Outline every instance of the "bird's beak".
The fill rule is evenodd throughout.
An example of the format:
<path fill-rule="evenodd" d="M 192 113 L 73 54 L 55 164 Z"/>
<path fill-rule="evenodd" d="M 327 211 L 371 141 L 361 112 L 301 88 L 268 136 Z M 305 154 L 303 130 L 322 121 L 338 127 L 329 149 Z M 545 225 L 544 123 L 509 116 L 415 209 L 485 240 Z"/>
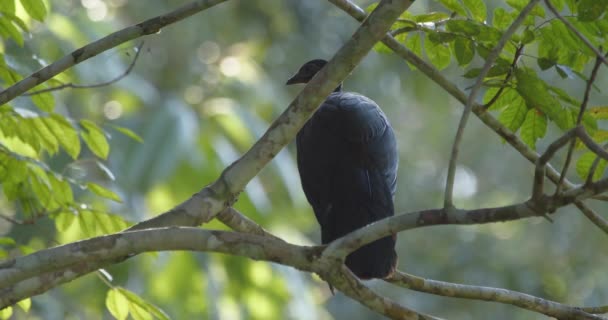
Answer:
<path fill-rule="evenodd" d="M 305 83 L 307 81 L 304 81 L 299 74 L 295 74 L 294 76 L 289 79 L 286 83 L 286 85 L 289 85 L 301 83 Z"/>

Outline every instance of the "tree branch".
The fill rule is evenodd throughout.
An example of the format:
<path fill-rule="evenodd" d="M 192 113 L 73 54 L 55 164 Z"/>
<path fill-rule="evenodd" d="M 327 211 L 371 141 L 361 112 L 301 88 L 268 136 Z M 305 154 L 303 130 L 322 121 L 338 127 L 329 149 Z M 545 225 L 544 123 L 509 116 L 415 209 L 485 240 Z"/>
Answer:
<path fill-rule="evenodd" d="M 86 85 L 80 84 L 68 83 L 64 83 L 60 85 L 26 93 L 22 94 L 25 96 L 30 96 L 48 92 L 61 90 L 66 88 L 79 89 L 86 89 L 97 88 L 101 87 L 108 86 L 119 81 L 127 76 L 131 72 L 135 65 L 140 55 L 144 42 L 142 41 L 135 49 L 135 55 L 128 67 L 119 75 L 110 80 L 99 83 Z"/>
<path fill-rule="evenodd" d="M 315 256 L 319 256 L 323 247 L 306 247 L 293 245 L 267 237 L 249 234 L 221 231 L 212 231 L 187 227 L 171 227 L 167 228 L 139 230 L 98 237 L 44 250 L 25 256 L 3 261 L 0 266 L 0 309 L 32 295 L 41 293 L 53 287 L 87 273 L 122 260 L 126 257 L 145 252 L 157 251 L 180 250 L 215 252 L 233 254 L 257 260 L 265 260 L 283 264 L 307 271 L 313 271 L 312 264 Z"/>
<path fill-rule="evenodd" d="M 197 0 L 189 3 L 169 13 L 152 18 L 138 24 L 120 30 L 80 48 L 25 78 L 0 93 L 0 106 L 21 95 L 27 91 L 75 65 L 121 44 L 145 35 L 158 33 L 163 27 L 184 19 L 206 9 L 223 2 L 227 0 Z"/>
<path fill-rule="evenodd" d="M 594 313 L 603 313 L 603 308 L 582 308 L 569 306 L 520 292 L 505 289 L 488 287 L 459 284 L 423 278 L 399 271 L 397 271 L 389 278 L 386 281 L 398 286 L 417 291 L 441 296 L 477 300 L 496 302 L 513 305 L 528 310 L 536 312 L 559 319 L 606 319 L 603 317 L 591 314 Z"/>

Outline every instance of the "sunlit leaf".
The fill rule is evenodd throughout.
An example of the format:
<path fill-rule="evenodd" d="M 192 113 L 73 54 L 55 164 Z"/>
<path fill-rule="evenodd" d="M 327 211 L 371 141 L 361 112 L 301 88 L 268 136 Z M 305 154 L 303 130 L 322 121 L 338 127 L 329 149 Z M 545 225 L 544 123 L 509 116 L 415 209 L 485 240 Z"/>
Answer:
<path fill-rule="evenodd" d="M 9 320 L 13 314 L 13 310 L 11 306 L 9 306 L 3 309 L 0 309 L 0 320 Z"/>
<path fill-rule="evenodd" d="M 143 143 L 143 139 L 136 133 L 129 129 L 125 127 L 118 126 L 112 125 L 112 128 L 118 131 L 132 139 L 138 142 Z"/>
<path fill-rule="evenodd" d="M 80 121 L 81 126 L 82 126 L 87 130 L 81 132 L 81 136 L 92 152 L 99 157 L 105 159 L 107 158 L 110 148 L 104 133 L 96 124 L 91 121 L 85 119 Z"/>
<path fill-rule="evenodd" d="M 21 3 L 26 12 L 33 18 L 39 21 L 43 21 L 47 14 L 47 10 L 44 4 L 44 1 L 40 0 L 21 0 Z"/>
<path fill-rule="evenodd" d="M 42 120 L 46 126 L 57 140 L 62 147 L 73 159 L 77 158 L 80 152 L 80 141 L 77 133 L 74 127 L 62 116 L 58 114 L 52 114 L 48 117 L 43 117 Z"/>
<path fill-rule="evenodd" d="M 122 202 L 121 198 L 117 194 L 110 190 L 95 183 L 90 182 L 88 183 L 87 184 L 87 188 L 94 193 L 99 196 L 118 202 Z"/>
<path fill-rule="evenodd" d="M 463 0 L 465 6 L 469 11 L 471 14 L 472 18 L 480 22 L 485 22 L 487 13 L 486 6 L 485 2 L 482 0 Z"/>
<path fill-rule="evenodd" d="M 449 18 L 449 15 L 443 12 L 432 12 L 428 13 L 415 16 L 414 19 L 417 22 L 433 22 L 443 20 Z"/>
<path fill-rule="evenodd" d="M 45 92 L 43 93 L 35 94 L 31 96 L 32 102 L 41 110 L 47 112 L 51 112 L 54 110 L 55 102 L 53 95 L 49 92 Z M 38 89 L 33 89 L 36 90 Z"/>
<path fill-rule="evenodd" d="M 119 289 L 113 288 L 108 290 L 105 303 L 108 310 L 112 315 L 112 316 L 118 320 L 122 320 L 126 319 L 129 313 L 129 306 L 127 298 L 123 295 Z"/>
<path fill-rule="evenodd" d="M 55 227 L 61 232 L 64 232 L 68 230 L 75 220 L 76 216 L 74 213 L 67 211 L 62 211 L 56 215 L 54 219 L 55 223 Z"/>
<path fill-rule="evenodd" d="M 28 313 L 31 307 L 31 300 L 29 297 L 18 302 L 17 305 L 26 313 Z"/>
<path fill-rule="evenodd" d="M 153 316 L 157 319 L 165 320 L 169 320 L 168 315 L 158 307 L 146 301 L 138 295 L 126 289 L 122 288 L 117 288 L 126 298 L 130 302 L 141 308 L 143 310 Z M 133 309 L 130 310 L 133 312 Z"/>
<path fill-rule="evenodd" d="M 0 35 L 4 38 L 12 38 L 19 46 L 23 46 L 23 37 L 21 33 L 8 19 L 4 19 L 4 17 L 0 15 Z"/>

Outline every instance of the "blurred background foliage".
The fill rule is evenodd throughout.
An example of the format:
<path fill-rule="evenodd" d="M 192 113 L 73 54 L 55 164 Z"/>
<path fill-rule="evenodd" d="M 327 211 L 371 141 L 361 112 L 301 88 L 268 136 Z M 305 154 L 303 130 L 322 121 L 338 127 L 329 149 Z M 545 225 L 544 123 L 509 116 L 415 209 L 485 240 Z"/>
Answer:
<path fill-rule="evenodd" d="M 135 47 L 144 42 L 134 69 L 123 80 L 95 89 L 68 89 L 17 99 L 0 108 L 0 147 L 2 187 L 0 202 L 0 259 L 118 230 L 171 208 L 218 177 L 220 171 L 248 149 L 301 89 L 283 86 L 286 80 L 305 60 L 330 57 L 356 29 L 359 23 L 326 1 L 232 0 L 163 29 L 160 33 L 117 47 L 63 73 L 45 86 L 69 82 L 86 85 L 111 80 L 125 71 L 135 55 Z M 112 319 L 105 302 L 129 301 L 134 319 L 152 317 L 157 307 L 174 319 L 375 319 L 381 317 L 339 293 L 332 297 L 326 285 L 316 277 L 287 267 L 218 254 L 166 252 L 142 255 L 106 269 L 106 274 L 92 274 L 48 292 L 0 316 L 15 319 Z M 513 289 L 574 305 L 599 305 L 608 302 L 606 237 L 579 213 L 567 207 L 556 212 L 553 223 L 538 219 L 470 227 L 446 226 L 407 231 L 399 235 L 398 251 L 402 270 L 433 279 Z M 375 99 L 388 115 L 397 134 L 401 158 L 396 205 L 398 213 L 441 206 L 448 155 L 462 107 L 437 86 L 394 55 L 372 52 L 346 81 L 345 87 Z M 0 34 L 2 38 L 0 74 L 4 88 L 77 48 L 114 31 L 171 10 L 188 1 L 71 0 L 53 1 L 1 0 Z M 455 183 L 457 206 L 468 208 L 504 205 L 529 198 L 533 166 L 477 120 L 472 120 L 466 132 Z M 266 228 L 294 244 L 319 243 L 319 228 L 299 186 L 294 145 L 288 146 L 250 184 L 234 206 Z M 445 298 L 398 289 L 377 280 L 369 284 L 376 290 L 420 311 L 451 319 L 543 319 L 539 315 L 504 305 Z M 425 47 L 432 63 L 445 68 L 442 72 L 464 89 L 474 84 L 461 65 L 481 66 L 480 57 L 447 59 L 431 50 L 438 45 L 427 41 Z M 533 55 L 524 61 L 540 77 L 580 100 L 586 83 L 579 77 L 562 77 L 555 71 L 537 67 Z M 488 20 L 498 12 L 512 18 L 519 1 L 487 2 Z M 413 16 L 447 9 L 438 2 L 417 0 L 409 11 Z M 537 142 L 540 151 L 561 131 L 551 123 L 546 137 Z M 606 94 L 594 91 L 590 106 L 606 104 Z M 607 87 L 606 71 L 599 74 L 596 88 Z M 532 20 L 537 25 L 550 18 L 542 14 Z M 588 74 L 589 66 L 578 60 L 582 74 Z M 53 131 L 63 138 L 53 140 L 44 128 Z M 226 228 L 214 221 L 205 228 Z M 362 8 L 374 1 L 355 1 Z M 479 11 L 468 13 L 485 20 Z M 605 204 L 593 204 L 602 213 Z"/>

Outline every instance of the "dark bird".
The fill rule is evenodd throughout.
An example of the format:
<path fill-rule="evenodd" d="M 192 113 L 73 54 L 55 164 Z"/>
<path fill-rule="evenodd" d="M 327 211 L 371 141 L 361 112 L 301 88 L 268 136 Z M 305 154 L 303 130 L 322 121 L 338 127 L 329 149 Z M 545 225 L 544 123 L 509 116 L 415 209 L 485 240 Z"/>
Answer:
<path fill-rule="evenodd" d="M 394 215 L 393 197 L 395 193 L 398 158 L 395 136 L 391 126 L 385 115 L 375 102 L 361 94 L 342 91 L 342 83 L 326 99 L 297 135 L 297 161 L 303 189 L 321 227 L 321 238 L 323 245 L 373 222 Z M 385 237 L 366 245 L 351 253 L 346 259 L 345 264 L 360 279 L 385 278 L 394 272 L 397 260 L 395 249 L 396 236 Z M 286 84 L 307 83 L 328 61 L 317 59 L 305 63 L 293 77 L 288 80 Z"/>

